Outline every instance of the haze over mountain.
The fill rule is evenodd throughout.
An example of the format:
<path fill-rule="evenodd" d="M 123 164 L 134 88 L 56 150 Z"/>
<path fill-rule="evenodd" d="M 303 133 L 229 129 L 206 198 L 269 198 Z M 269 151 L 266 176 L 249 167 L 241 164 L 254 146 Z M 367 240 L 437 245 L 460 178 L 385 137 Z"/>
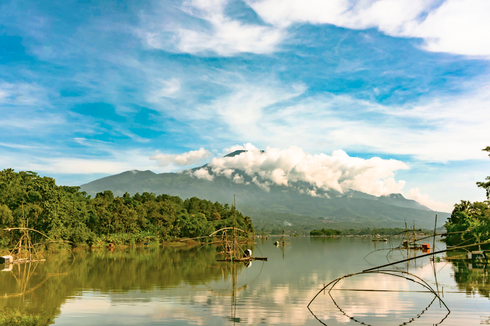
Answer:
<path fill-rule="evenodd" d="M 428 228 L 434 227 L 434 216 L 438 213 L 438 226 L 443 225 L 449 214 L 433 211 L 413 200 L 406 199 L 399 193 L 377 196 L 350 189 L 334 189 L 330 186 L 316 186 L 314 180 L 308 182 L 300 178 L 293 179 L 287 172 L 287 182 L 275 182 L 263 171 L 253 172 L 242 169 L 217 169 L 214 162 L 199 167 L 174 173 L 157 174 L 150 171 L 140 171 L 134 170 L 96 180 L 81 186 L 82 190 L 92 195 L 105 190 L 111 190 L 116 195 L 122 195 L 126 192 L 132 194 L 146 192 L 176 195 L 182 198 L 198 197 L 213 201 L 232 204 L 235 194 L 238 209 L 251 217 L 258 231 L 285 228 L 301 231 L 322 227 L 328 228 L 395 227 L 404 227 L 406 221 L 409 226 Z M 239 150 L 222 157 L 226 160 L 243 160 L 248 151 Z"/>

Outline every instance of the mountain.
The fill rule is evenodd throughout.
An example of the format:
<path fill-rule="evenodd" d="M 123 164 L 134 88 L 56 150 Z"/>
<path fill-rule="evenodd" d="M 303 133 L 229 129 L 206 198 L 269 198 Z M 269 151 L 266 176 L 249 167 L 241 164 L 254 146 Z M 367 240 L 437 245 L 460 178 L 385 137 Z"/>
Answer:
<path fill-rule="evenodd" d="M 438 226 L 443 225 L 449 214 L 433 211 L 415 201 L 406 199 L 400 194 L 393 194 L 379 197 L 352 190 L 342 193 L 333 190 L 323 191 L 312 196 L 307 184 L 296 183 L 291 186 L 268 184 L 268 190 L 258 182 L 257 176 L 251 177 L 242 172 L 240 184 L 223 175 L 214 175 L 212 180 L 189 175 L 193 172 L 204 169 L 212 173 L 211 167 L 205 166 L 177 173 L 165 173 L 157 174 L 150 171 L 140 171 L 134 170 L 96 180 L 81 186 L 81 190 L 93 195 L 104 190 L 110 190 L 116 195 L 120 196 L 127 192 L 131 194 L 147 192 L 175 195 L 185 198 L 195 197 L 232 204 L 235 194 L 238 209 L 252 218 L 256 230 L 279 230 L 284 227 L 297 231 L 305 232 L 315 228 L 336 228 L 340 229 L 369 227 L 373 228 L 390 227 L 405 227 L 405 221 L 410 228 L 414 223 L 417 228 L 434 228 L 434 216 L 438 213 Z M 228 155 L 239 155 L 235 152 Z"/>
<path fill-rule="evenodd" d="M 399 194 L 391 194 L 387 196 L 380 196 L 378 200 L 382 202 L 385 202 L 391 205 L 401 207 L 418 209 L 422 210 L 431 211 L 430 209 L 413 200 L 410 200 L 403 197 L 403 195 L 398 193 Z"/>

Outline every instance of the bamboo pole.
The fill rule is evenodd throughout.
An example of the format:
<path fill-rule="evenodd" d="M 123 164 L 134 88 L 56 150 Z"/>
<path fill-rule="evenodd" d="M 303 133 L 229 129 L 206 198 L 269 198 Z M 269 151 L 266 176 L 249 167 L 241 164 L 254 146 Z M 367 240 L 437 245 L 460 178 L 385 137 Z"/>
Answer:
<path fill-rule="evenodd" d="M 437 213 L 435 216 L 434 234 L 433 237 L 433 246 L 432 251 L 435 251 L 435 241 L 436 235 L 437 219 Z"/>
<path fill-rule="evenodd" d="M 393 265 L 412 260 L 441 253 L 449 251 L 454 250 L 462 249 L 478 245 L 481 245 L 490 243 L 490 240 L 487 241 L 479 243 L 456 247 L 447 248 L 443 250 L 437 251 L 430 253 L 417 256 L 387 264 L 367 269 L 362 271 L 362 272 L 366 272 L 381 268 L 382 268 Z"/>

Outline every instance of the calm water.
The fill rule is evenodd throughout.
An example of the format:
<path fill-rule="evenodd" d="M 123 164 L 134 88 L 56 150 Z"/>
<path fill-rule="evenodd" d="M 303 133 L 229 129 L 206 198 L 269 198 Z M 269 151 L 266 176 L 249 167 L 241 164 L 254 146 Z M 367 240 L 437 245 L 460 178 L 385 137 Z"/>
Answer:
<path fill-rule="evenodd" d="M 104 250 L 75 254 L 76 260 L 69 255 L 53 255 L 48 261 L 34 265 L 16 265 L 13 270 L 0 272 L 0 305 L 34 313 L 45 312 L 55 316 L 55 325 L 311 325 L 358 325 L 362 323 L 372 325 L 429 325 L 441 323 L 445 325 L 490 325 L 489 275 L 484 266 L 469 266 L 465 263 L 455 264 L 443 261 L 431 264 L 428 259 L 397 265 L 392 270 L 409 271 L 425 280 L 441 297 L 451 312 L 448 316 L 447 310 L 437 298 L 420 284 L 395 275 L 379 274 L 365 274 L 349 277 L 339 281 L 331 291 L 321 292 L 309 307 L 315 316 L 307 309 L 307 305 L 323 286 L 336 278 L 391 261 L 406 258 L 406 252 L 379 250 L 364 259 L 365 255 L 376 249 L 389 248 L 389 243 L 374 243 L 370 239 L 352 238 L 290 238 L 291 243 L 284 247 L 274 247 L 272 238 L 266 241 L 259 240 L 253 255 L 269 257 L 267 262 L 256 261 L 250 266 L 217 262 L 213 247 L 135 249 L 110 251 Z M 438 242 L 437 247 L 441 249 L 445 244 Z M 436 268 L 437 283 L 433 273 Z"/>

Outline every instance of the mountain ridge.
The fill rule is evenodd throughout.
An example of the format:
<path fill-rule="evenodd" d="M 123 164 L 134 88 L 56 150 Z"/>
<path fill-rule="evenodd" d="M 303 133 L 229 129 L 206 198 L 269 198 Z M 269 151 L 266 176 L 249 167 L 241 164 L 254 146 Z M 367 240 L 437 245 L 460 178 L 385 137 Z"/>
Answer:
<path fill-rule="evenodd" d="M 367 227 L 404 227 L 405 222 L 427 228 L 433 227 L 434 214 L 442 216 L 447 213 L 433 211 L 417 202 L 405 198 L 400 194 L 392 194 L 378 197 L 353 190 L 347 191 L 343 194 L 333 190 L 325 191 L 326 197 L 313 196 L 301 192 L 303 188 L 296 189 L 292 187 L 270 184 L 268 192 L 253 182 L 236 183 L 224 175 L 213 176 L 213 180 L 201 179 L 190 175 L 185 171 L 194 171 L 204 168 L 211 169 L 205 165 L 198 168 L 175 173 L 162 173 L 158 174 L 148 170 L 144 171 L 133 170 L 95 180 L 80 186 L 82 190 L 92 195 L 105 190 L 110 190 L 116 195 L 120 196 L 127 192 L 132 195 L 136 193 L 151 192 L 158 194 L 176 195 L 185 198 L 196 197 L 219 202 L 232 204 L 234 193 L 238 199 L 238 208 L 249 213 L 258 231 L 264 225 L 268 225 L 265 216 L 280 214 L 289 214 L 299 220 L 308 220 L 309 225 L 325 225 L 325 223 L 337 223 L 342 228 L 347 228 L 353 224 L 356 228 Z M 445 218 L 439 218 L 439 226 L 444 223 Z M 274 220 L 279 221 L 280 217 L 277 215 Z M 246 180 L 253 180 L 250 176 Z"/>

